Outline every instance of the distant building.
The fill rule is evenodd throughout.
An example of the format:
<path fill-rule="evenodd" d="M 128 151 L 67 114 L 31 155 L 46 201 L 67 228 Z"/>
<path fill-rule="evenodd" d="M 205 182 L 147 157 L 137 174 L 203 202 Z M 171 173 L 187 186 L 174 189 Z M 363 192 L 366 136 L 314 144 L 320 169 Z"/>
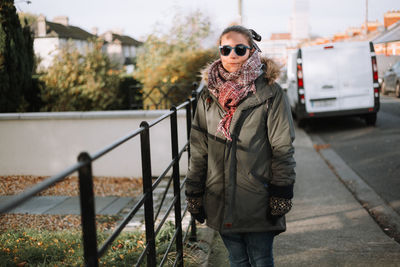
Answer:
<path fill-rule="evenodd" d="M 88 44 L 88 39 L 97 37 L 95 35 L 75 26 L 69 25 L 69 19 L 65 16 L 55 17 L 52 22 L 46 20 L 45 16 L 41 15 L 37 18 L 37 22 L 32 27 L 34 34 L 34 50 L 36 55 L 40 58 L 39 69 L 47 69 L 52 63 L 53 59 L 58 53 L 60 48 L 66 45 L 70 40 L 74 44 L 81 53 L 84 53 L 85 48 Z"/>
<path fill-rule="evenodd" d="M 400 11 L 389 11 L 384 14 L 384 26 L 386 29 L 390 27 L 393 24 L 400 20 Z"/>
<path fill-rule="evenodd" d="M 375 50 L 376 54 L 380 54 L 388 56 L 393 55 L 395 55 L 400 56 L 400 20 L 395 23 L 390 25 L 386 31 L 382 33 L 373 40 Z"/>
<path fill-rule="evenodd" d="M 60 49 L 67 45 L 68 42 L 72 42 L 81 54 L 84 54 L 86 48 L 89 44 L 88 40 L 100 37 L 105 41 L 104 43 L 103 50 L 110 58 L 112 60 L 120 65 L 125 67 L 128 73 L 133 71 L 134 58 L 136 57 L 138 47 L 142 45 L 142 43 L 128 36 L 122 34 L 122 31 L 109 31 L 99 36 L 97 34 L 97 28 L 93 28 L 92 33 L 90 33 L 78 27 L 70 25 L 68 17 L 64 16 L 55 17 L 52 22 L 46 20 L 45 16 L 41 15 L 37 18 L 37 22 L 32 27 L 34 34 L 34 48 L 35 54 L 41 59 L 38 68 L 40 70 L 46 69 L 52 64 L 54 57 L 58 54 Z"/>
<path fill-rule="evenodd" d="M 293 0 L 293 4 L 292 13 L 290 20 L 290 32 L 292 39 L 298 40 L 302 40 L 307 39 L 310 37 L 309 26 L 309 1 L 307 0 Z"/>
<path fill-rule="evenodd" d="M 122 34 L 122 30 L 114 30 L 112 31 L 108 31 L 100 36 L 101 38 L 105 39 L 104 50 L 114 62 L 118 63 L 118 64 L 127 68 L 127 72 L 129 73 L 133 71 L 134 59 L 136 56 L 138 49 L 143 43 L 132 38 L 128 36 Z"/>
<path fill-rule="evenodd" d="M 383 28 L 382 22 L 381 24 L 378 20 L 374 21 L 368 21 L 367 25 L 368 29 L 368 32 L 372 32 L 376 31 L 380 29 L 384 29 Z M 365 25 L 364 23 L 361 27 L 362 32 L 365 32 Z"/>
<path fill-rule="evenodd" d="M 293 40 L 290 33 L 272 33 L 270 39 L 261 41 L 258 45 L 262 51 L 262 55 L 273 59 L 281 64 L 285 64 L 288 56 L 288 51 L 297 48 L 299 41 L 297 40 Z"/>

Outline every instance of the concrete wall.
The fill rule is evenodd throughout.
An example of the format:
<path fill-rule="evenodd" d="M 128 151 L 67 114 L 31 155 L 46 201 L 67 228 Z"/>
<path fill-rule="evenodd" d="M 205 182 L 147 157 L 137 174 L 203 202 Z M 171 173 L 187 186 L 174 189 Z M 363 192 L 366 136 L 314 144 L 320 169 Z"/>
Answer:
<path fill-rule="evenodd" d="M 40 175 L 51 176 L 76 163 L 78 154 L 84 150 L 92 154 L 109 145 L 139 128 L 140 123 L 145 120 L 151 122 L 167 112 L 166 110 L 158 111 L 126 111 L 38 113 L 0 114 L 0 175 Z M 93 173 L 97 176 L 126 177 L 141 177 L 140 136 L 137 136 L 95 162 L 93 166 Z M 170 127 L 170 119 L 168 118 L 150 129 L 152 167 L 154 176 L 161 174 L 171 160 Z M 184 110 L 178 112 L 178 123 L 179 151 L 187 141 L 186 128 L 186 115 Z M 184 153 L 180 162 L 181 174 L 185 174 L 187 167 L 187 153 Z"/>

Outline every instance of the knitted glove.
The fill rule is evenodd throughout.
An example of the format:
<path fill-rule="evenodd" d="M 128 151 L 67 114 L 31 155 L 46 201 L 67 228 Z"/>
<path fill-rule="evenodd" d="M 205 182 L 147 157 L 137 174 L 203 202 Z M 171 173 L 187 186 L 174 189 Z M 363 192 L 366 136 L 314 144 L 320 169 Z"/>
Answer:
<path fill-rule="evenodd" d="M 206 217 L 205 215 L 205 211 L 202 202 L 203 198 L 203 194 L 187 194 L 186 192 L 186 198 L 188 210 L 195 219 L 201 223 L 204 223 Z"/>
<path fill-rule="evenodd" d="M 293 185 L 287 186 L 278 186 L 271 184 L 269 187 L 270 196 L 268 205 L 269 205 L 267 216 L 267 218 L 275 224 L 278 219 L 290 211 L 292 207 L 293 189 Z"/>

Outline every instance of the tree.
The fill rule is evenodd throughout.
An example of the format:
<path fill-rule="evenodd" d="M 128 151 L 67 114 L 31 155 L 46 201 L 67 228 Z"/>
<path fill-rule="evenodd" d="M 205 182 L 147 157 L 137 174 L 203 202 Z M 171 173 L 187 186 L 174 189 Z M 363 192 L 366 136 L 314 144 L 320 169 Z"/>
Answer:
<path fill-rule="evenodd" d="M 30 89 L 32 85 L 33 54 L 33 41 L 30 30 L 28 26 L 22 28 L 15 8 L 13 0 L 1 0 L 0 3 L 0 112 L 14 112 L 22 109 L 26 104 L 23 95 Z"/>
<path fill-rule="evenodd" d="M 34 14 L 27 12 L 18 12 L 19 19 L 22 26 L 23 27 L 35 24 L 37 22 L 38 16 L 35 14 Z"/>
<path fill-rule="evenodd" d="M 45 104 L 43 111 L 69 111 L 106 110 L 120 100 L 117 99 L 120 71 L 116 70 L 108 57 L 102 51 L 103 41 L 99 39 L 97 40 L 92 40 L 87 47 L 84 55 L 80 54 L 76 47 L 70 42 L 60 50 L 58 56 L 54 58 L 53 64 L 48 69 L 46 74 L 41 77 L 45 85 L 42 89 L 42 99 Z"/>
<path fill-rule="evenodd" d="M 176 16 L 173 25 L 166 34 L 160 34 L 154 33 L 149 35 L 143 46 L 138 54 L 136 64 L 136 70 L 133 76 L 142 83 L 144 96 L 149 96 L 143 99 L 145 107 L 153 108 L 164 107 L 179 103 L 189 97 L 192 89 L 191 84 L 200 79 L 200 70 L 208 63 L 217 57 L 216 49 L 205 49 L 202 45 L 202 41 L 209 36 L 211 25 L 208 18 L 204 16 L 201 12 L 196 12 L 185 17 Z"/>

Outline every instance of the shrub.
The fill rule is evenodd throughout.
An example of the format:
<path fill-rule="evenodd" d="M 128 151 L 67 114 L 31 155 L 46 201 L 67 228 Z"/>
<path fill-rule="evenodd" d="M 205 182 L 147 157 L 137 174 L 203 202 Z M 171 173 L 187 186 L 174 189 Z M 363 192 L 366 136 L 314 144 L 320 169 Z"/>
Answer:
<path fill-rule="evenodd" d="M 53 64 L 49 67 L 47 72 L 41 78 L 45 85 L 42 89 L 41 96 L 44 103 L 43 111 L 77 111 L 100 110 L 106 110 L 119 103 L 117 96 L 119 84 L 119 77 L 120 71 L 116 69 L 107 56 L 102 51 L 103 40 L 92 40 L 86 49 L 85 55 L 80 54 L 76 47 L 70 42 L 60 50 L 58 56 L 54 58 Z"/>
<path fill-rule="evenodd" d="M 200 70 L 209 62 L 215 59 L 217 56 L 216 50 L 206 49 L 201 44 L 204 39 L 210 35 L 210 23 L 208 18 L 203 16 L 199 11 L 184 18 L 177 16 L 174 25 L 167 34 L 159 35 L 155 33 L 148 36 L 137 57 L 137 68 L 133 76 L 143 84 L 143 92 L 144 96 L 143 103 L 145 107 L 154 108 L 167 106 L 180 103 L 190 96 L 193 82 L 200 80 Z M 176 88 L 176 87 L 180 88 L 176 90 L 170 88 Z"/>
<path fill-rule="evenodd" d="M 131 76 L 120 76 L 120 83 L 117 98 L 118 101 L 112 106 L 112 109 L 117 110 L 139 109 L 143 109 L 142 92 L 142 85 L 136 80 Z"/>

